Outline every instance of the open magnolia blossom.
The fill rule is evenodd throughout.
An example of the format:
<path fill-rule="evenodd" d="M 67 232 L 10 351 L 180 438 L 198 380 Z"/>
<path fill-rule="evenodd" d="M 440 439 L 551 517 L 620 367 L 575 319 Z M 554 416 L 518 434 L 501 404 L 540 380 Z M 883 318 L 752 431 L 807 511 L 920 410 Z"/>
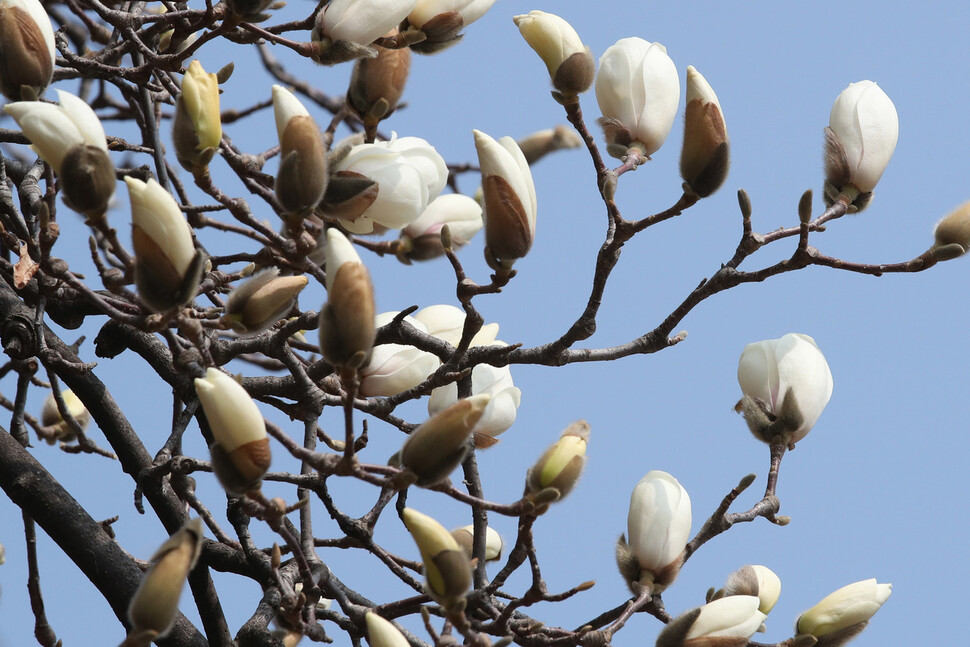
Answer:
<path fill-rule="evenodd" d="M 41 95 L 51 81 L 55 62 L 55 48 L 54 35 L 50 19 L 39 0 L 0 0 L 0 91 L 9 99 L 14 101 L 34 99 L 29 94 Z M 21 92 L 24 87 L 29 88 L 27 95 Z"/>
<path fill-rule="evenodd" d="M 643 587 L 647 587 L 654 593 L 660 593 L 676 578 L 683 560 L 683 553 L 690 535 L 692 518 L 690 498 L 687 492 L 675 478 L 666 472 L 657 469 L 647 473 L 636 485 L 631 495 L 628 517 L 628 540 L 621 536 L 617 546 L 617 560 L 620 571 L 632 591 L 637 592 Z"/>
<path fill-rule="evenodd" d="M 874 577 L 845 586 L 828 595 L 798 618 L 795 631 L 800 634 L 810 634 L 818 638 L 842 632 L 851 632 L 853 628 L 857 628 L 853 635 L 865 627 L 859 625 L 868 621 L 891 595 L 892 584 L 878 583 Z"/>
<path fill-rule="evenodd" d="M 678 108 L 680 92 L 679 75 L 664 46 L 659 43 L 650 43 L 640 38 L 633 37 L 620 40 L 606 50 L 600 59 L 595 86 L 596 97 L 603 116 L 600 122 L 604 129 L 609 154 L 618 158 L 624 157 L 631 148 L 648 158 L 662 146 L 671 129 Z"/>
<path fill-rule="evenodd" d="M 322 64 L 331 65 L 363 57 L 372 57 L 377 52 L 369 45 L 398 26 L 415 7 L 416 0 L 332 0 L 317 14 L 310 37 L 317 45 L 317 50 L 313 55 L 314 60 Z"/>
<path fill-rule="evenodd" d="M 850 85 L 838 96 L 831 110 L 829 127 L 826 131 L 826 196 L 830 199 L 852 187 L 860 194 L 866 194 L 873 190 L 887 166 L 894 151 L 898 137 L 898 117 L 894 104 L 885 92 L 872 81 L 864 80 Z"/>
<path fill-rule="evenodd" d="M 522 36 L 545 63 L 554 87 L 564 97 L 573 97 L 589 89 L 595 74 L 595 65 L 589 48 L 585 47 L 576 31 L 567 21 L 556 15 L 533 9 L 529 14 L 515 16 L 513 20 L 518 27 Z"/>
<path fill-rule="evenodd" d="M 418 219 L 406 226 L 399 237 L 397 256 L 402 262 L 419 261 L 440 257 L 445 253 L 441 237 L 442 228 L 447 225 L 452 249 L 457 250 L 464 246 L 483 228 L 482 207 L 473 199 L 461 194 L 453 193 L 439 196 L 431 202 Z"/>
<path fill-rule="evenodd" d="M 815 424 L 830 398 L 833 388 L 833 379 L 826 360 L 811 337 L 798 333 L 789 333 L 781 338 L 748 344 L 741 355 L 738 368 L 738 380 L 744 397 L 738 405 L 752 431 L 760 439 L 769 443 L 774 436 L 786 437 L 786 444 L 793 445 L 806 436 Z"/>
<path fill-rule="evenodd" d="M 324 199 L 323 210 L 326 217 L 334 219 L 347 231 L 357 234 L 379 233 L 387 229 L 401 229 L 418 219 L 432 201 L 438 197 L 447 182 L 448 170 L 444 160 L 427 141 L 416 137 L 394 137 L 390 141 L 358 144 L 335 154 L 329 189 Z"/>
<path fill-rule="evenodd" d="M 409 345 L 397 344 L 375 345 L 369 361 L 361 370 L 360 394 L 366 396 L 392 396 L 419 385 L 439 367 L 440 361 L 437 356 Z M 379 328 L 391 322 L 399 312 L 383 312 L 375 318 L 375 327 Z M 427 333 L 427 328 L 414 317 L 406 316 L 405 321 L 420 331 Z"/>

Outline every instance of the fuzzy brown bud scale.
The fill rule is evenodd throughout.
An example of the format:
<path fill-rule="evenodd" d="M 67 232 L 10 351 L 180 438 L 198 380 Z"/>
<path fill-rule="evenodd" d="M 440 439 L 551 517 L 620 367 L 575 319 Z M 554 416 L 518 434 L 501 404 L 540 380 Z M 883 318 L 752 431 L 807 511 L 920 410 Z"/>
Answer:
<path fill-rule="evenodd" d="M 0 90 L 7 98 L 15 101 L 34 99 L 36 95 L 40 95 L 51 81 L 54 63 L 51 57 L 43 26 L 39 25 L 25 8 L 2 2 L 0 6 Z M 25 96 L 21 90 L 26 87 L 30 89 L 30 96 Z M 45 30 L 51 32 L 49 21 Z M 44 9 L 38 5 L 42 14 Z"/>
<path fill-rule="evenodd" d="M 371 123 L 376 127 L 377 122 L 390 116 L 394 111 L 402 96 L 409 72 L 410 64 L 410 48 L 390 49 L 377 47 L 378 55 L 373 58 L 358 59 L 355 64 L 347 94 L 347 102 L 367 124 Z"/>
<path fill-rule="evenodd" d="M 371 352 L 375 336 L 375 309 L 372 284 L 366 268 L 360 263 L 346 263 L 337 269 L 332 289 L 320 314 L 320 345 L 323 356 L 333 365 L 358 368 L 365 363 Z"/>

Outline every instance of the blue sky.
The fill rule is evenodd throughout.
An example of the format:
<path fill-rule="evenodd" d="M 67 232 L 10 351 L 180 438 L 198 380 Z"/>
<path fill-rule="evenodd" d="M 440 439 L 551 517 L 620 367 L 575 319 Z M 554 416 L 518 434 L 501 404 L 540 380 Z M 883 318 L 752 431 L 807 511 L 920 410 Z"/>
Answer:
<path fill-rule="evenodd" d="M 759 478 L 736 508 L 754 503 L 763 487 L 769 454 L 732 410 L 740 394 L 734 374 L 744 344 L 797 331 L 812 335 L 828 359 L 835 381 L 833 397 L 815 428 L 783 461 L 778 492 L 790 525 L 781 529 L 761 520 L 731 529 L 694 555 L 663 599 L 672 614 L 702 603 L 705 591 L 745 563 L 763 563 L 781 576 L 782 594 L 759 640 L 776 643 L 790 636 L 795 617 L 831 591 L 870 576 L 894 584 L 893 595 L 854 646 L 960 643 L 965 583 L 970 575 L 964 549 L 970 341 L 966 295 L 967 259 L 957 259 L 919 274 L 876 278 L 816 267 L 733 289 L 704 301 L 682 321 L 688 340 L 659 354 L 560 368 L 514 366 L 513 376 L 523 395 L 517 422 L 497 446 L 479 456 L 487 496 L 494 501 L 515 501 L 530 463 L 574 420 L 584 417 L 592 427 L 587 469 L 577 489 L 536 523 L 535 538 L 544 575 L 552 592 L 594 579 L 598 585 L 564 604 L 539 604 L 531 610 L 547 624 L 577 625 L 629 597 L 613 563 L 613 543 L 625 527 L 630 490 L 647 471 L 660 468 L 675 475 L 692 496 L 695 532 L 739 478 L 753 471 Z M 900 122 L 899 144 L 867 211 L 832 223 L 809 241 L 825 254 L 857 262 L 888 263 L 912 259 L 930 246 L 934 222 L 970 197 L 967 174 L 970 45 L 964 35 L 970 12 L 963 3 L 850 2 L 794 3 L 517 2 L 500 0 L 456 48 L 434 57 L 415 57 L 403 107 L 382 128 L 425 138 L 451 163 L 475 161 L 471 129 L 516 137 L 566 121 L 561 107 L 550 98 L 547 71 L 513 26 L 511 16 L 537 8 L 560 14 L 576 28 L 597 59 L 615 40 L 632 35 L 665 44 L 683 79 L 689 64 L 701 71 L 718 94 L 731 138 L 732 170 L 721 192 L 628 242 L 604 298 L 597 333 L 580 347 L 597 348 L 621 344 L 655 327 L 696 285 L 732 256 L 742 229 L 734 192 L 744 187 L 754 203 L 754 229 L 763 233 L 797 223 L 797 202 L 804 189 L 815 189 L 815 214 L 821 213 L 821 136 L 834 98 L 852 81 L 874 79 L 895 102 Z M 546 158 L 534 168 L 539 210 L 535 244 L 504 293 L 475 301 L 487 321 L 501 323 L 500 339 L 532 347 L 558 337 L 581 312 L 607 220 L 588 156 L 580 149 Z M 102 457 L 68 455 L 39 442 L 33 451 L 97 519 L 119 515 L 118 538 L 133 555 L 145 560 L 165 538 L 159 522 L 134 512 L 130 478 Z M 39 532 L 45 601 L 54 629 L 71 645 L 118 644 L 124 631 L 84 576 Z M 170 392 L 134 355 L 99 361 L 99 372 L 152 450 L 163 442 L 170 414 Z M 379 311 L 454 302 L 454 276 L 443 261 L 402 268 L 393 258 L 364 258 L 373 273 Z M 0 646 L 23 645 L 32 640 L 19 510 L 0 499 L 0 542 L 6 546 L 7 563 L 0 567 Z M 680 197 L 679 160 L 681 116 L 667 142 L 647 165 L 621 177 L 616 200 L 627 219 L 664 210 Z M 210 44 L 199 55 L 208 70 L 234 60 L 237 72 L 224 87 L 223 106 L 240 108 L 270 96 L 270 83 L 252 52 Z M 362 593 L 384 602 L 407 594 L 363 554 L 320 552 L 344 582 L 359 581 Z M 235 143 L 254 154 L 276 144 L 271 113 L 262 111 L 225 128 Z M 290 51 L 276 47 L 274 54 L 326 93 L 342 95 L 351 67 L 329 69 L 296 63 Z M 233 631 L 251 614 L 260 595 L 257 586 L 226 577 L 224 605 Z M 67 209 L 61 209 L 63 239 L 54 250 L 87 272 L 84 227 Z M 451 527 L 469 523 L 463 508 L 431 492 L 414 492 L 409 502 Z M 617 647 L 652 644 L 660 624 L 638 615 L 613 640 Z M 390 515 L 378 526 L 378 537 L 409 559 L 418 552 Z M 369 462 L 383 462 L 401 443 L 398 432 L 374 425 Z M 765 267 L 790 254 L 795 242 L 788 238 L 748 258 L 742 269 Z M 350 510 L 363 510 L 375 495 L 356 484 L 341 484 L 333 490 Z M 487 280 L 479 237 L 460 255 L 471 278 Z M 199 475 L 200 488 L 213 510 L 222 511 L 220 494 L 208 475 Z M 300 298 L 303 309 L 317 309 L 325 297 L 321 286 L 310 286 Z M 127 198 L 120 188 L 116 227 L 127 237 Z M 185 451 L 204 459 L 207 453 L 194 427 Z M 591 129 L 599 112 L 592 92 L 581 99 Z M 497 517 L 492 524 L 511 542 L 515 521 Z M 294 1 L 280 16 L 301 17 L 312 5 Z M 337 532 L 316 503 L 319 534 Z M 472 194 L 479 180 L 470 174 L 458 179 L 462 191 Z M 339 426 L 339 411 L 325 411 L 321 425 Z M 423 403 L 402 410 L 414 422 L 424 415 Z M 297 469 L 276 447 L 277 469 Z M 529 582 L 513 577 L 506 589 L 522 593 Z M 253 202 L 259 216 L 276 225 L 276 215 Z M 303 429 L 263 410 L 295 435 Z M 240 185 L 223 180 L 231 195 L 246 196 Z M 81 349 L 86 362 L 96 360 L 90 340 Z M 100 323 L 94 320 L 82 330 L 92 340 Z M 9 398 L 15 387 L 9 376 L 0 387 Z M 225 162 L 216 158 L 212 168 L 224 178 Z M 292 489 L 267 487 L 292 501 Z M 39 412 L 43 396 L 37 392 L 30 411 Z M 310 107 L 322 125 L 328 114 Z"/>

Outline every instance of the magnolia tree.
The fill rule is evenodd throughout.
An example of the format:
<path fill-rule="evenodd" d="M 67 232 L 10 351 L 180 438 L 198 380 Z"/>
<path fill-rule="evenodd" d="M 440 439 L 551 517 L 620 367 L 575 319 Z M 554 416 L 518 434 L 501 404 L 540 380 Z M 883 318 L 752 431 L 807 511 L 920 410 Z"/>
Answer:
<path fill-rule="evenodd" d="M 824 137 L 823 208 L 806 191 L 790 225 L 759 234 L 748 194 L 737 191 L 741 235 L 732 256 L 647 331 L 609 347 L 581 346 L 595 332 L 607 287 L 625 245 L 724 189 L 731 156 L 728 128 L 732 112 L 697 68 L 675 64 L 661 43 L 622 37 L 596 58 L 582 39 L 583 26 L 539 10 L 508 18 L 539 57 L 522 64 L 545 66 L 566 125 L 519 138 L 467 127 L 478 159 L 445 161 L 432 135 L 395 131 L 411 66 L 456 53 L 479 17 L 506 9 L 487 0 L 331 0 L 283 22 L 269 0 L 201 5 L 1 0 L 0 85 L 17 128 L 2 130 L 2 338 L 8 423 L 0 436 L 0 486 L 23 514 L 28 587 L 3 593 L 29 598 L 40 645 L 71 644 L 80 631 L 46 614 L 40 582 L 50 583 L 37 550 L 38 525 L 103 597 L 116 617 L 113 633 L 123 645 L 288 645 L 330 642 L 378 647 L 429 644 L 605 645 L 620 639 L 635 613 L 654 617 L 659 647 L 842 645 L 858 635 L 891 594 L 889 583 L 850 580 L 793 620 L 794 628 L 768 643 L 756 641 L 781 593 L 781 578 L 765 564 L 731 565 L 725 583 L 697 595 L 694 606 L 666 610 L 664 597 L 697 552 L 742 522 L 786 526 L 777 489 L 784 456 L 806 439 L 833 394 L 833 376 L 821 346 L 803 329 L 738 348 L 736 410 L 765 449 L 765 493 L 744 505 L 737 501 L 757 477 L 724 482 L 720 505 L 700 510 L 678 476 L 645 462 L 641 481 L 630 488 L 626 529 L 615 545 L 616 566 L 629 597 L 591 597 L 592 580 L 554 591 L 543 574 L 560 566 L 546 561 L 534 535 L 582 483 L 588 442 L 610 434 L 580 419 L 565 427 L 521 474 L 478 469 L 485 455 L 503 452 L 500 434 L 533 433 L 514 424 L 526 394 L 512 380 L 522 365 L 554 367 L 656 353 L 684 342 L 684 317 L 719 292 L 815 266 L 871 275 L 921 272 L 970 250 L 970 208 L 960 208 L 939 222 L 929 249 L 909 261 L 872 265 L 824 255 L 812 242 L 831 222 L 866 209 L 896 147 L 899 124 L 894 103 L 874 81 L 857 80 L 835 98 Z M 530 344 L 500 335 L 480 304 L 513 286 L 537 235 L 546 187 L 534 183 L 532 168 L 546 155 L 569 149 L 587 159 L 606 226 L 583 307 L 561 334 Z M 625 215 L 618 198 L 636 170 L 679 142 L 682 191 L 672 207 L 650 214 Z M 130 479 L 107 505 L 67 490 L 44 468 L 56 449 Z M 126 381 L 170 403 L 171 421 L 148 425 L 118 403 L 100 376 L 122 354 L 140 358 Z M 220 89 L 264 78 L 230 66 L 208 72 L 198 57 L 219 44 L 227 51 L 256 48 L 276 84 L 252 89 L 254 104 L 224 105 Z M 420 293 L 381 297 L 384 274 L 427 264 L 449 278 L 452 303 L 426 303 Z M 112 523 L 131 514 L 154 516 L 153 553 L 127 546 Z M 290 71 L 307 61 L 352 70 L 346 87 L 320 87 Z M 520 498 L 490 500 L 485 490 L 492 480 L 522 482 Z M 544 603 L 576 603 L 569 625 L 546 620 Z M 276 142 L 264 149 L 245 149 L 246 128 L 274 131 Z M 461 510 L 465 522 L 451 530 L 437 518 L 442 500 Z M 761 249 L 789 243 L 790 254 L 757 266 Z M 344 566 L 346 551 L 369 555 L 370 571 Z M 408 110 L 432 110 L 426 96 L 411 96 Z M 377 302 L 424 304 L 381 313 Z M 94 344 L 70 332 L 93 325 Z M 672 133 L 683 100 L 683 131 Z"/>

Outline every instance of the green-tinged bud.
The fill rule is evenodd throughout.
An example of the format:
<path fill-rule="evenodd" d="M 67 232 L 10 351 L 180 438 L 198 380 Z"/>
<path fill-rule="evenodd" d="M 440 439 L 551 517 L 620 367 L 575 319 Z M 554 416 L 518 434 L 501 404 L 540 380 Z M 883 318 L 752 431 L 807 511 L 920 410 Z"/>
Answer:
<path fill-rule="evenodd" d="M 400 450 L 399 460 L 403 469 L 412 472 L 417 478 L 415 482 L 420 486 L 427 486 L 435 484 L 446 478 L 463 460 L 469 448 L 468 439 L 491 398 L 490 394 L 482 393 L 459 401 L 433 416 L 411 433 Z"/>
<path fill-rule="evenodd" d="M 164 636 L 174 622 L 178 609 L 178 603 L 187 574 L 194 567 L 199 555 L 204 537 L 201 519 L 197 518 L 190 521 L 167 540 L 149 560 L 149 568 L 142 583 L 132 599 L 127 612 L 132 628 L 130 635 L 141 634 L 151 635 L 152 639 Z"/>
<path fill-rule="evenodd" d="M 57 441 L 70 441 L 75 439 L 75 433 L 71 426 L 61 415 L 53 394 L 50 394 L 44 403 L 41 414 L 41 423 L 49 434 L 43 437 L 49 444 L 53 444 Z M 71 390 L 63 389 L 61 393 L 62 399 L 69 413 L 80 426 L 82 430 L 86 429 L 90 422 L 91 418 L 90 414 L 81 401 Z"/>
<path fill-rule="evenodd" d="M 291 214 L 302 217 L 317 207 L 323 198 L 328 183 L 327 155 L 320 130 L 306 109 L 294 95 L 280 85 L 273 85 L 273 103 L 280 147 L 280 164 L 275 187 L 277 197 L 284 208 Z"/>
<path fill-rule="evenodd" d="M 391 116 L 402 96 L 409 72 L 410 62 L 410 48 L 390 49 L 377 47 L 377 57 L 358 59 L 355 64 L 346 98 L 348 103 L 359 115 L 368 129 L 376 129 L 378 122 Z"/>
<path fill-rule="evenodd" d="M 517 143 L 527 162 L 530 166 L 547 155 L 558 150 L 577 148 L 583 145 L 583 141 L 577 133 L 563 125 L 558 125 L 554 128 L 537 131 L 518 140 Z"/>
<path fill-rule="evenodd" d="M 595 77 L 595 63 L 588 48 L 584 46 L 579 36 L 569 23 L 554 14 L 533 10 L 529 14 L 515 16 L 513 19 L 524 39 L 539 55 L 547 67 L 554 88 L 563 96 L 573 98 L 589 89 Z"/>
<path fill-rule="evenodd" d="M 30 100 L 42 94 L 51 81 L 55 59 L 54 35 L 50 20 L 42 4 L 37 0 L 1 0 L 0 5 L 0 90 L 10 101 Z M 25 94 L 21 88 L 28 88 Z"/>
<path fill-rule="evenodd" d="M 486 527 L 485 538 L 485 551 L 484 558 L 486 562 L 499 560 L 501 558 L 504 546 L 502 538 L 497 531 L 490 527 Z M 474 525 L 468 525 L 463 527 L 452 530 L 451 533 L 459 545 L 465 552 L 469 559 L 473 558 L 474 536 Z"/>
<path fill-rule="evenodd" d="M 335 366 L 357 369 L 365 364 L 371 353 L 375 337 L 375 307 L 373 289 L 369 274 L 353 246 L 339 230 L 330 227 L 327 232 L 326 276 L 328 299 L 320 313 L 319 341 L 321 352 L 326 360 Z"/>
<path fill-rule="evenodd" d="M 459 609 L 464 603 L 464 595 L 471 585 L 471 566 L 467 556 L 450 533 L 439 523 L 430 517 L 410 508 L 405 508 L 403 512 L 403 521 L 417 544 L 423 561 L 426 579 L 426 587 L 430 596 L 447 610 Z"/>
<path fill-rule="evenodd" d="M 305 276 L 290 276 L 280 277 L 278 268 L 271 268 L 257 274 L 236 288 L 229 294 L 226 304 L 226 321 L 239 334 L 256 334 L 271 327 L 290 311 L 295 303 L 298 295 L 309 281 Z"/>
<path fill-rule="evenodd" d="M 213 468 L 221 483 L 230 494 L 241 495 L 256 487 L 270 465 L 271 454 L 263 418 L 255 402 L 236 380 L 215 368 L 208 367 L 204 378 L 196 378 L 194 382 L 197 394 L 216 442 L 210 448 L 213 460 Z"/>
<path fill-rule="evenodd" d="M 526 488 L 528 497 L 538 504 L 540 498 L 544 501 L 536 507 L 539 515 L 547 509 L 549 503 L 560 500 L 566 496 L 579 480 L 586 461 L 585 455 L 590 431 L 589 425 L 583 419 L 569 426 L 562 434 L 559 440 L 547 449 L 527 474 Z"/>
<path fill-rule="evenodd" d="M 194 297 L 199 284 L 205 258 L 201 251 L 195 249 L 190 228 L 174 198 L 152 178 L 145 182 L 129 176 L 124 178 L 129 190 L 132 215 L 132 235 L 135 254 L 135 280 L 139 296 L 145 305 L 156 312 L 165 312 L 189 303 Z"/>
<path fill-rule="evenodd" d="M 680 162 L 681 176 L 695 194 L 702 198 L 713 194 L 723 183 L 727 176 L 729 164 L 729 146 L 727 132 L 720 105 L 712 88 L 700 73 L 692 66 L 687 67 L 687 81 L 684 140 Z"/>
<path fill-rule="evenodd" d="M 410 647 L 409 643 L 403 635 L 392 623 L 373 612 L 367 612 L 365 616 L 367 627 L 367 639 L 370 647 Z"/>
<path fill-rule="evenodd" d="M 193 60 L 189 66 L 182 82 L 182 92 L 176 103 L 176 110 L 173 125 L 173 140 L 177 159 L 188 172 L 197 173 L 205 169 L 220 146 L 222 136 L 219 94 L 219 83 L 216 74 L 205 72 L 199 60 Z"/>
<path fill-rule="evenodd" d="M 938 261 L 949 260 L 961 256 L 970 250 L 970 202 L 966 202 L 939 221 L 934 230 L 934 243 L 931 250 Z"/>
<path fill-rule="evenodd" d="M 876 579 L 872 578 L 845 586 L 827 596 L 799 617 L 796 623 L 796 634 L 810 634 L 818 639 L 818 645 L 822 647 L 835 647 L 844 644 L 863 630 L 869 621 L 891 594 L 892 584 L 877 583 Z"/>

